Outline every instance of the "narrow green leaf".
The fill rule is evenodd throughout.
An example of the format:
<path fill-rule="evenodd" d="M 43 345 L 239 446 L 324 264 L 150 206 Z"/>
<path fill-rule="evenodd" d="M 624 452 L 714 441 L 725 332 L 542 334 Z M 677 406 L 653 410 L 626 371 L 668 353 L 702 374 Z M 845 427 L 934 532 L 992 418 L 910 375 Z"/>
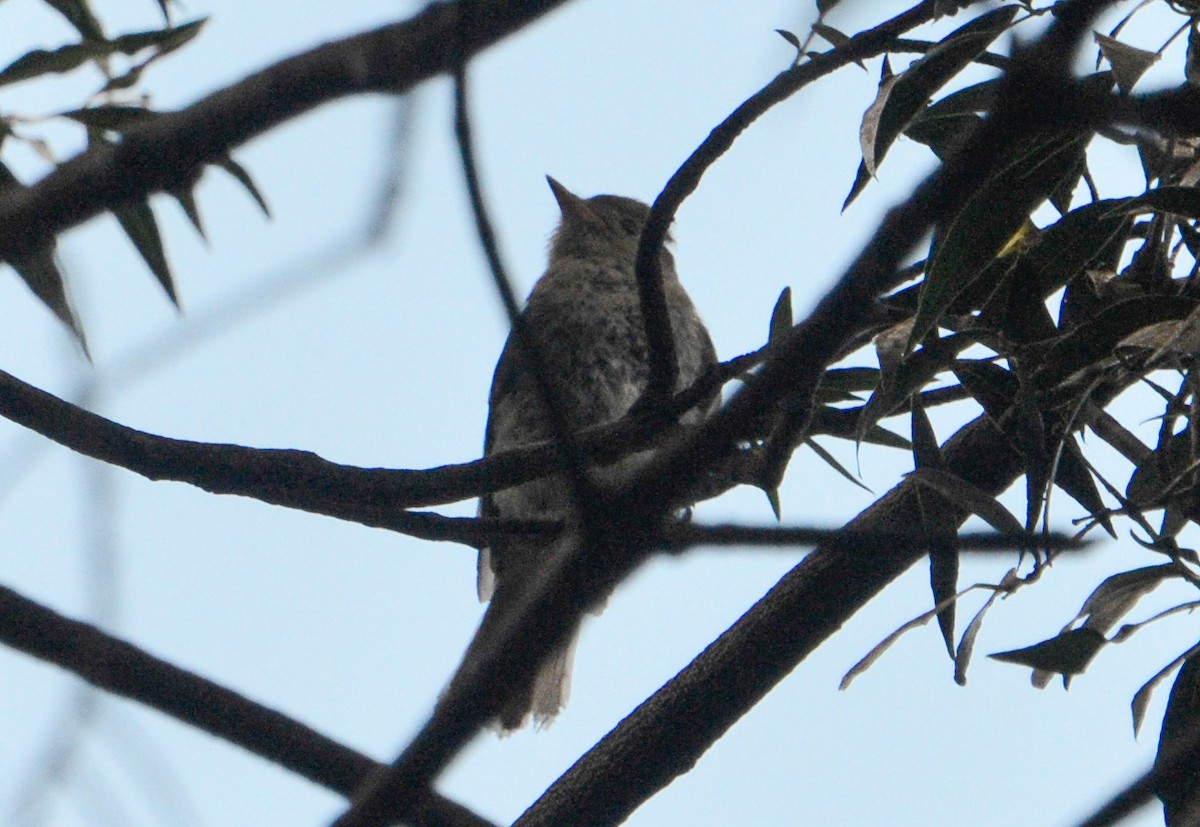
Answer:
<path fill-rule="evenodd" d="M 1066 138 L 1054 137 L 1031 141 L 1023 152 L 995 174 L 963 207 L 934 241 L 915 319 L 907 350 L 911 350 L 937 323 L 947 308 L 988 267 L 1036 208 L 1060 180 L 1064 163 L 1071 164 L 1086 144 L 1086 138 L 1071 136 Z"/>
<path fill-rule="evenodd" d="M 972 619 L 959 642 L 955 655 L 955 682 L 960 686 L 965 686 L 967 681 L 966 674 L 973 652 L 978 634 L 982 627 L 983 620 L 987 612 L 1003 592 L 999 588 L 992 591 L 988 599 Z"/>
<path fill-rule="evenodd" d="M 835 47 L 840 47 L 851 41 L 851 38 L 847 35 L 835 28 L 825 23 L 818 22 L 813 24 L 812 29 L 815 33 L 819 35 Z"/>
<path fill-rule="evenodd" d="M 116 208 L 112 211 L 143 259 L 173 303 L 178 307 L 178 300 L 157 223 L 148 201 Z"/>
<path fill-rule="evenodd" d="M 793 325 L 793 315 L 791 303 L 791 292 L 790 287 L 785 287 L 781 292 L 774 306 L 770 321 L 768 342 L 773 343 L 781 340 L 791 329 Z"/>
<path fill-rule="evenodd" d="M 827 370 L 822 376 L 819 387 L 851 393 L 859 391 L 873 391 L 880 382 L 880 372 L 877 368 L 861 367 L 850 368 L 835 368 Z"/>
<path fill-rule="evenodd" d="M 936 491 L 956 506 L 981 518 L 997 531 L 1005 534 L 1020 535 L 1024 533 L 1023 526 L 998 500 L 967 481 L 950 472 L 927 468 L 919 468 L 909 474 L 909 478 Z"/>
<path fill-rule="evenodd" d="M 1079 612 L 1072 622 L 1085 617 L 1084 626 L 1093 629 L 1103 635 L 1108 633 L 1123 616 L 1133 609 L 1140 599 L 1158 587 L 1164 580 L 1177 578 L 1181 576 L 1175 563 L 1165 563 L 1122 572 L 1108 577 L 1098 585 L 1084 602 Z"/>
<path fill-rule="evenodd" d="M 1094 38 L 1104 58 L 1109 61 L 1118 85 L 1121 91 L 1128 94 L 1140 78 L 1160 58 L 1156 53 L 1127 45 L 1116 39 L 1096 32 Z"/>
<path fill-rule="evenodd" d="M 9 262 L 24 282 L 71 332 L 86 356 L 91 359 L 85 335 L 79 319 L 72 306 L 67 293 L 64 277 L 58 265 L 53 246 L 33 254 L 14 259 Z"/>
<path fill-rule="evenodd" d="M 57 117 L 64 117 L 94 129 L 115 132 L 120 132 L 132 125 L 145 122 L 160 114 L 140 106 L 120 105 L 100 105 L 61 112 Z"/>
<path fill-rule="evenodd" d="M 1019 9 L 1014 5 L 1006 5 L 979 16 L 951 33 L 922 57 L 914 62 L 885 89 L 881 85 L 881 92 L 873 106 L 876 112 L 868 111 L 877 121 L 871 133 L 874 142 L 868 148 L 864 137 L 864 158 L 868 171 L 873 173 L 894 141 L 934 94 L 939 89 L 979 56 L 993 40 L 1008 28 Z"/>
<path fill-rule="evenodd" d="M 822 22 L 813 23 L 812 30 L 823 38 L 836 48 L 840 47 L 852 41 L 850 37 L 839 30 Z M 853 62 L 865 71 L 867 67 L 861 59 L 857 59 Z"/>
<path fill-rule="evenodd" d="M 844 212 L 848 207 L 857 197 L 869 182 L 871 178 L 871 173 L 869 172 L 865 161 L 860 161 L 860 163 L 850 190 L 842 205 L 841 210 Z"/>
<path fill-rule="evenodd" d="M 798 37 L 792 32 L 782 29 L 775 29 L 776 33 L 780 35 L 786 41 L 796 49 L 801 49 L 801 43 Z"/>
<path fill-rule="evenodd" d="M 770 488 L 764 487 L 762 489 L 768 500 L 773 513 L 778 523 L 781 522 L 781 506 L 779 497 L 778 488 Z"/>
<path fill-rule="evenodd" d="M 861 413 L 858 425 L 860 442 L 868 429 L 890 414 L 952 364 L 957 353 L 974 343 L 971 337 L 959 334 L 953 334 L 926 344 L 904 361 L 894 364 L 903 347 L 903 339 L 896 339 L 881 345 L 880 336 L 875 341 L 882 371 L 881 379 Z M 896 335 L 907 335 L 907 328 L 897 326 Z"/>
<path fill-rule="evenodd" d="M 198 208 L 195 199 L 194 192 L 190 189 L 186 189 L 169 193 L 180 205 L 200 237 L 206 241 L 208 240 Z"/>
<path fill-rule="evenodd" d="M 92 12 L 86 0 L 44 0 L 48 5 L 60 13 L 82 36 L 86 40 L 104 41 L 105 37 L 98 20 Z"/>
<path fill-rule="evenodd" d="M 124 34 L 109 40 L 111 51 L 132 55 L 146 48 L 156 48 L 160 54 L 166 54 L 179 48 L 198 35 L 209 18 L 201 18 L 179 26 Z"/>
<path fill-rule="evenodd" d="M 880 80 L 876 98 L 864 113 L 860 127 L 860 145 L 866 170 L 869 176 L 875 176 L 877 164 L 881 160 L 891 142 L 883 130 L 891 126 L 882 119 L 888 111 L 888 103 L 892 90 L 898 79 L 891 69 L 889 57 L 885 55 L 882 63 Z"/>
<path fill-rule="evenodd" d="M 1174 434 L 1164 433 L 1157 448 L 1142 461 L 1131 476 L 1126 489 L 1126 498 L 1136 507 L 1148 507 L 1160 505 L 1168 490 L 1177 477 L 1192 465 L 1192 435 L 1189 428 Z"/>
<path fill-rule="evenodd" d="M 70 44 L 53 50 L 35 49 L 19 58 L 0 71 L 0 85 L 6 85 L 50 73 L 61 74 L 74 70 L 90 59 L 104 52 L 91 45 Z"/>
<path fill-rule="evenodd" d="M 65 280 L 56 260 L 55 246 L 53 242 L 45 247 L 29 255 L 13 259 L 9 263 L 34 294 L 71 332 L 86 356 L 90 359 L 86 338 L 81 323 L 70 301 Z M 4 164 L 0 163 L 0 191 L 10 187 L 25 187 Z"/>
<path fill-rule="evenodd" d="M 1171 690 L 1162 722 L 1155 767 L 1161 776 L 1155 791 L 1162 800 L 1166 825 L 1184 825 L 1193 820 L 1196 803 L 1200 796 L 1200 781 L 1197 777 L 1194 760 L 1180 761 L 1180 757 L 1195 750 L 1197 720 L 1200 720 L 1200 648 L 1194 646 L 1157 674 L 1155 682 L 1168 675 L 1176 663 L 1183 662 Z M 1150 693 L 1154 684 L 1149 683 L 1137 694 Z"/>
<path fill-rule="evenodd" d="M 142 73 L 149 66 L 149 61 L 130 67 L 127 71 L 110 77 L 101 90 L 104 93 L 122 89 L 127 89 L 135 85 L 140 81 Z"/>
<path fill-rule="evenodd" d="M 1016 287 L 1040 295 L 1047 295 L 1064 286 L 1076 276 L 1102 263 L 1114 253 L 1118 255 L 1131 223 L 1128 213 L 1121 210 L 1127 206 L 1130 199 L 1113 199 L 1099 201 L 1074 209 L 1053 224 L 1043 229 L 1039 241 L 1023 254 L 1023 264 L 1030 268 L 1031 282 Z"/>
<path fill-rule="evenodd" d="M 1117 535 L 1090 470 L 1075 436 L 1067 435 L 1063 444 L 1056 475 L 1055 483 L 1077 502 L 1087 510 L 1090 516 L 1100 524 L 1113 539 L 1117 539 Z"/>
<path fill-rule="evenodd" d="M 954 636 L 956 601 L 949 599 L 957 593 L 959 564 L 959 546 L 957 536 L 957 520 L 948 502 L 936 493 L 917 487 L 917 502 L 922 527 L 928 539 L 930 570 L 930 582 L 934 605 L 943 607 L 937 613 L 939 626 L 947 651 L 951 658 L 955 658 Z M 945 463 L 933 427 L 920 402 L 919 393 L 912 396 L 911 425 L 914 465 L 918 469 L 945 470 Z"/>
<path fill-rule="evenodd" d="M 951 93 L 920 111 L 905 128 L 904 134 L 912 139 L 929 146 L 939 158 L 945 160 L 958 151 L 982 120 L 980 116 L 990 111 L 994 103 L 1000 80 L 992 79 Z"/>
<path fill-rule="evenodd" d="M 1029 647 L 988 655 L 993 659 L 1027 666 L 1037 670 L 1058 673 L 1065 676 L 1081 674 L 1100 649 L 1107 643 L 1103 635 L 1093 629 L 1083 628 L 1064 632 L 1055 637 Z"/>
<path fill-rule="evenodd" d="M 62 74 L 74 70 L 88 61 L 116 53 L 133 54 L 146 48 L 155 47 L 162 55 L 179 48 L 198 34 L 206 20 L 202 18 L 179 27 L 127 34 L 111 40 L 86 37 L 80 44 L 68 44 L 52 50 L 36 49 L 27 53 L 0 71 L 0 85 L 8 84 L 50 73 Z M 123 88 L 135 82 L 145 64 L 108 81 L 105 89 Z"/>
<path fill-rule="evenodd" d="M 852 474 L 836 460 L 836 458 L 814 440 L 810 438 L 804 441 L 818 456 L 832 468 L 850 482 L 867 492 L 872 493 L 870 489 Z"/>
<path fill-rule="evenodd" d="M 876 424 L 859 436 L 858 442 L 903 450 L 911 450 L 911 444 L 907 439 Z"/>
<path fill-rule="evenodd" d="M 914 464 L 914 468 L 930 468 L 944 470 L 946 466 L 932 425 L 924 409 L 919 402 L 919 396 L 914 395 L 911 414 L 911 426 Z"/>
<path fill-rule="evenodd" d="M 1063 337 L 1053 342 L 1042 358 L 1042 363 L 1032 379 L 1039 389 L 1051 389 L 1084 369 L 1116 363 L 1112 351 L 1124 339 L 1138 330 L 1157 322 L 1185 319 L 1195 308 L 1195 301 L 1183 297 L 1150 295 L 1116 301 Z"/>
<path fill-rule="evenodd" d="M 928 146 L 940 160 L 945 161 L 953 157 L 962 147 L 982 122 L 982 118 L 972 112 L 940 118 L 917 119 L 907 126 L 904 133 L 908 138 Z"/>
<path fill-rule="evenodd" d="M 249 174 L 242 166 L 227 155 L 215 163 L 221 167 L 238 180 L 253 198 L 267 217 L 271 216 L 270 208 Z"/>

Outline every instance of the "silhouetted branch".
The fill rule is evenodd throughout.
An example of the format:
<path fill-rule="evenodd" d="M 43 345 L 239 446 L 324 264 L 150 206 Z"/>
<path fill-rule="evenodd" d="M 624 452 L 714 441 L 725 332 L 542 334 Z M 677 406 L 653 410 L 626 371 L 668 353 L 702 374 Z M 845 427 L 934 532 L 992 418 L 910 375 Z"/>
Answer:
<path fill-rule="evenodd" d="M 367 757 L 274 710 L 264 707 L 218 684 L 170 664 L 91 625 L 69 619 L 7 588 L 0 587 L 0 642 L 62 668 L 108 692 L 137 701 L 238 746 L 322 786 L 347 796 L 379 765 Z M 413 799 L 413 807 L 402 816 L 413 824 L 446 827 L 489 827 L 489 823 L 460 805 L 434 793 L 424 792 Z"/>
<path fill-rule="evenodd" d="M 0 415 L 79 453 L 129 470 L 148 478 L 189 483 L 211 493 L 247 496 L 269 503 L 390 529 L 426 539 L 474 542 L 492 537 L 487 528 L 480 534 L 464 520 L 408 511 L 409 507 L 455 502 L 537 478 L 555 471 L 555 451 L 550 442 L 513 450 L 477 461 L 425 470 L 370 469 L 333 463 L 305 450 L 261 449 L 229 444 L 204 443 L 149 434 L 117 423 L 72 404 L 0 370 Z M 644 421 L 632 418 L 583 432 L 580 442 L 591 460 L 608 463 L 656 439 L 654 431 Z M 694 404 L 695 388 L 677 396 L 678 404 Z"/>
<path fill-rule="evenodd" d="M 884 52 L 897 36 L 932 19 L 935 11 L 935 0 L 924 0 L 911 9 L 879 26 L 855 36 L 848 42 L 779 74 L 761 90 L 742 104 L 716 127 L 675 173 L 655 200 L 639 242 L 636 265 L 640 302 L 646 329 L 650 366 L 649 380 L 645 395 L 648 405 L 652 408 L 670 396 L 675 383 L 674 347 L 663 288 L 659 255 L 670 225 L 683 202 L 697 187 L 703 175 L 761 115 L 808 84 L 846 65 Z"/>
<path fill-rule="evenodd" d="M 409 20 L 325 44 L 278 62 L 179 111 L 160 115 L 124 132 L 120 144 L 97 144 L 27 188 L 9 188 L 0 202 L 0 261 L 42 248 L 56 234 L 114 206 L 144 200 L 152 192 L 185 190 L 209 166 L 251 139 L 322 104 L 351 95 L 373 92 L 405 92 L 423 80 L 452 70 L 457 64 L 565 2 L 561 0 L 479 0 L 475 13 L 481 25 L 473 26 L 464 42 L 458 36 L 462 6 L 458 3 L 433 3 Z"/>
<path fill-rule="evenodd" d="M 1094 10 L 1100 6 L 1068 2 L 1049 32 L 1014 65 L 1000 91 L 995 117 L 976 133 L 955 162 L 932 174 L 906 204 L 893 210 L 858 260 L 807 320 L 793 329 L 775 358 L 768 359 L 759 375 L 720 413 L 710 419 L 678 449 L 664 448 L 636 478 L 607 492 L 608 517 L 603 536 L 585 536 L 579 545 L 552 561 L 529 591 L 525 612 L 493 639 L 493 650 L 473 674 L 460 672 L 426 724 L 387 770 L 370 779 L 349 809 L 334 823 L 339 827 L 374 827 L 385 824 L 435 778 L 482 724 L 495 700 L 488 681 L 504 682 L 536 664 L 560 642 L 579 613 L 629 573 L 645 554 L 671 504 L 686 501 L 686 493 L 706 470 L 718 466 L 748 436 L 754 424 L 784 398 L 805 406 L 798 417 L 800 432 L 808 426 L 815 387 L 834 354 L 870 315 L 869 309 L 906 254 L 932 224 L 946 216 L 980 185 L 1003 152 L 1033 127 L 1027 109 L 1033 80 L 1063 75 L 1086 16 L 1075 13 L 1081 5 Z M 597 820 L 573 806 L 545 823 L 613 824 L 693 762 L 719 735 L 704 717 L 685 724 L 702 737 L 682 736 L 654 763 L 657 787 L 632 782 L 633 771 L 620 761 L 621 799 L 591 802 L 606 815 Z M 714 692 L 726 704 L 726 727 L 747 710 L 750 704 L 731 702 L 737 693 Z M 648 222 L 639 247 L 648 249 L 654 230 Z M 858 594 L 844 594 L 845 606 L 861 606 Z M 872 585 L 871 594 L 899 573 L 898 569 Z M 639 249 L 639 270 L 646 265 Z M 923 3 L 917 12 L 932 13 Z M 730 142 L 744 125 L 729 135 Z"/>
<path fill-rule="evenodd" d="M 467 96 L 467 58 L 466 53 L 454 72 L 455 131 L 461 162 L 478 237 L 494 283 L 508 317 L 519 356 L 534 378 L 538 401 L 541 405 L 559 466 L 571 490 L 571 504 L 587 521 L 591 503 L 595 501 L 595 491 L 585 472 L 585 459 L 571 432 L 556 386 L 550 379 L 543 352 L 537 348 L 500 257 L 492 225 L 488 215 L 475 162 Z M 470 0 L 461 0 L 464 10 L 461 36 L 464 42 L 477 17 Z"/>
<path fill-rule="evenodd" d="M 927 537 L 923 542 L 889 543 L 868 552 L 822 547 L 810 554 L 687 667 L 642 704 L 560 778 L 513 826 L 549 827 L 567 822 L 590 827 L 619 824 L 638 806 L 675 778 L 691 769 L 700 755 L 866 602 L 928 552 Z M 962 429 L 943 446 L 949 469 L 988 493 L 999 494 L 1021 474 L 1022 462 L 992 423 L 983 416 Z M 915 484 L 903 482 L 848 524 L 850 530 L 885 532 L 893 526 L 920 524 Z"/>
<path fill-rule="evenodd" d="M 519 822 L 526 825 L 616 824 L 678 775 L 686 771 L 732 724 L 865 603 L 928 551 L 925 544 L 906 547 L 892 544 L 874 555 L 823 549 L 810 555 L 674 681 L 646 702 L 566 774 Z M 625 502 L 670 501 L 698 469 L 710 467 L 731 451 L 764 412 L 785 399 L 801 407 L 795 428 L 802 433 L 807 426 L 813 391 L 830 360 L 863 320 L 882 285 L 929 227 L 949 214 L 984 181 L 999 158 L 1040 123 L 1039 111 L 1050 106 L 1045 90 L 1069 76 L 1069 62 L 1091 18 L 1106 2 L 1065 2 L 1047 35 L 1015 56 L 1011 72 L 1002 80 L 995 111 L 959 154 L 920 185 L 908 201 L 890 211 L 861 255 L 805 321 L 795 327 L 752 382 L 676 451 L 664 451 L 634 484 Z M 949 469 L 988 493 L 1000 493 L 1023 471 L 1020 460 L 992 424 L 982 419 L 965 428 L 945 448 Z M 850 524 L 852 528 L 867 529 L 918 523 L 912 486 L 904 482 Z"/>

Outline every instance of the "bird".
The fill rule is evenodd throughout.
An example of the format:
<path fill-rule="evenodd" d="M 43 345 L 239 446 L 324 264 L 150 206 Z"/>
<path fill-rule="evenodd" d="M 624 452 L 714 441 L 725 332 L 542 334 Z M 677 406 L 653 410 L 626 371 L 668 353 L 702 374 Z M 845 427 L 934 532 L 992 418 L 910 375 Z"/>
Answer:
<path fill-rule="evenodd" d="M 649 371 L 645 330 L 635 274 L 636 250 L 651 208 L 639 200 L 615 195 L 577 196 L 550 176 L 546 177 L 562 216 L 550 240 L 547 269 L 533 287 L 522 312 L 524 325 L 570 433 L 619 420 L 638 402 L 647 384 Z M 552 438 L 555 434 L 544 413 L 536 377 L 511 332 L 493 374 L 484 443 L 484 457 Z M 555 553 L 555 538 L 509 536 L 479 550 L 476 590 L 481 601 L 491 601 L 479 628 L 486 628 L 491 614 L 511 610 L 522 588 Z M 717 362 L 711 337 L 677 275 L 673 255 L 665 246 L 659 256 L 677 364 L 676 392 L 688 388 Z M 503 734 L 522 728 L 531 719 L 538 730 L 552 722 L 567 700 L 578 628 L 568 640 L 544 661 L 535 679 L 513 694 L 492 725 Z M 479 516 L 515 520 L 567 520 L 571 514 L 571 490 L 560 475 L 552 475 L 482 496 Z M 715 392 L 679 417 L 681 424 L 697 423 L 710 413 L 717 401 Z M 615 464 L 626 474 L 651 459 L 654 450 L 643 450 Z"/>

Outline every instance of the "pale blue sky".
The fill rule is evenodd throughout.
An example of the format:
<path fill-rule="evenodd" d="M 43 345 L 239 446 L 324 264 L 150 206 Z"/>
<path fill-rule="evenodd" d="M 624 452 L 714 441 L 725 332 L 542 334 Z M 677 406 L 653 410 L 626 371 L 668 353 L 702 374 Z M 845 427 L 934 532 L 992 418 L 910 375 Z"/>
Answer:
<path fill-rule="evenodd" d="M 480 453 L 488 382 L 507 329 L 471 231 L 453 144 L 448 84 L 440 79 L 419 89 L 407 195 L 386 244 L 334 270 L 319 263 L 361 229 L 374 204 L 394 103 L 378 95 L 327 106 L 236 152 L 274 208 L 270 222 L 223 172 L 208 172 L 198 192 L 212 247 L 198 241 L 173 203 L 156 200 L 186 313 L 178 318 L 109 218 L 69 232 L 63 243 L 97 364 L 79 365 L 59 328 L 11 275 L 0 277 L 0 368 L 64 395 L 84 376 L 119 377 L 127 354 L 185 331 L 262 279 L 307 280 L 315 263 L 325 278 L 99 398 L 98 409 L 120 422 L 175 437 L 312 450 L 341 463 L 416 468 L 473 459 Z M 629 825 L 1069 825 L 1151 762 L 1166 689 L 1158 694 L 1139 742 L 1132 740 L 1128 704 L 1139 685 L 1196 638 L 1194 619 L 1176 618 L 1103 653 L 1069 691 L 1031 689 L 1026 671 L 981 657 L 1052 636 L 1105 574 L 1157 561 L 1127 540 L 1055 566 L 1042 583 L 993 608 L 966 688 L 958 687 L 934 625 L 910 634 L 846 692 L 837 692 L 839 677 L 877 641 L 929 605 L 926 568 L 918 565 L 816 652 L 681 778 L 632 816 Z M 241 691 L 379 759 L 390 759 L 423 721 L 478 621 L 473 552 L 115 472 L 118 610 L 107 625 L 139 646 Z M 792 50 L 772 29 L 803 30 L 812 17 L 809 2 L 577 0 L 489 52 L 472 65 L 473 105 L 483 178 L 508 266 L 525 292 L 539 273 L 557 210 L 542 177 L 549 173 L 580 194 L 613 192 L 649 200 L 715 123 L 791 61 Z M 851 67 L 775 109 L 741 139 L 680 211 L 675 231 L 680 270 L 725 359 L 762 345 L 775 296 L 790 285 L 799 316 L 835 279 L 881 212 L 931 165 L 927 150 L 902 141 L 872 186 L 844 216 L 838 213 L 858 162 L 857 121 L 874 96 L 878 60 L 867 73 Z M 798 551 L 720 550 L 653 562 L 626 584 L 582 634 L 571 703 L 552 729 L 503 739 L 482 735 L 443 778 L 440 790 L 502 824 L 514 818 L 579 755 L 728 626 L 802 556 Z M 184 798 L 193 815 L 172 818 L 183 825 L 324 825 L 344 806 L 339 798 L 254 757 L 127 702 L 108 702 L 69 786 L 47 797 L 46 826 L 166 823 L 155 795 Z M 197 42 L 149 72 L 145 85 L 159 107 L 177 107 L 295 50 L 403 16 L 414 6 L 398 3 L 253 3 L 189 0 L 188 12 L 213 18 Z M 58 447 L 42 450 L 0 485 L 3 583 L 76 617 L 91 612 L 82 462 Z M 55 670 L 0 649 L 1 817 L 6 823 L 72 684 Z M 874 500 L 801 451 L 781 493 L 786 521 L 836 526 Z M 67 41 L 70 31 L 36 0 L 0 3 L 0 61 Z M 74 77 L 0 89 L 0 112 L 32 115 L 76 104 Z M 770 520 L 762 493 L 741 489 L 699 509 L 698 519 Z M 880 495 L 911 465 L 903 453 L 862 452 L 863 481 Z M 155 2 L 95 2 L 112 29 L 155 26 Z M 831 21 L 849 32 L 900 4 L 846 2 Z M 17 457 L 39 441 L 0 424 L 0 457 Z M 993 559 L 964 566 L 963 583 L 999 580 L 1007 562 Z M 36 156 L 21 148 L 11 158 L 27 180 L 37 175 Z M 1108 195 L 1139 186 L 1140 171 L 1112 179 Z M 822 442 L 853 468 L 854 450 L 826 439 Z M 1060 494 L 1060 525 L 1081 512 Z M 1157 805 L 1131 824 L 1160 824 Z M 970 599 L 959 612 L 963 626 L 979 602 Z M 958 420 L 935 420 L 942 439 Z M 1146 605 L 1169 605 L 1166 587 Z M 445 511 L 473 514 L 472 502 Z"/>

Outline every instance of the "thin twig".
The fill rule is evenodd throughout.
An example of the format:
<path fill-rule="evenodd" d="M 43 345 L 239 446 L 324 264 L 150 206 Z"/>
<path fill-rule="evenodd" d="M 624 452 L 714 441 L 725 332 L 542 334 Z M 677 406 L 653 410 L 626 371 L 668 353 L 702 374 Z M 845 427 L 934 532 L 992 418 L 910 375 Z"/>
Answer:
<path fill-rule="evenodd" d="M 565 415 L 560 392 L 552 381 L 542 353 L 522 313 L 499 253 L 492 225 L 489 219 L 474 157 L 472 133 L 467 100 L 467 65 L 465 59 L 453 72 L 454 90 L 455 131 L 460 157 L 479 241 L 485 255 L 494 284 L 511 324 L 511 335 L 515 337 L 520 357 L 533 376 L 539 403 L 552 438 L 558 464 L 570 486 L 571 507 L 578 510 L 585 522 L 589 519 L 588 508 L 598 500 L 595 489 L 586 475 L 584 455 L 572 433 Z M 463 0 L 464 31 L 470 28 L 466 21 L 475 17 L 467 11 L 471 6 Z"/>
<path fill-rule="evenodd" d="M 636 263 L 636 274 L 649 351 L 650 374 L 645 396 L 651 406 L 670 395 L 674 387 L 675 370 L 674 349 L 666 306 L 659 255 L 669 227 L 683 201 L 694 192 L 704 174 L 760 116 L 807 85 L 845 66 L 886 51 L 898 35 L 932 19 L 935 4 L 928 0 L 881 25 L 858 35 L 846 43 L 782 72 L 757 93 L 745 101 L 717 126 L 674 174 L 655 200 L 639 241 Z"/>
<path fill-rule="evenodd" d="M 713 525 L 682 523 L 665 528 L 662 533 L 662 545 L 667 551 L 680 552 L 697 547 L 743 545 L 757 548 L 772 547 L 788 547 L 817 544 L 847 552 L 876 550 L 882 545 L 896 545 L 907 547 L 928 542 L 928 533 L 921 531 L 907 531 L 897 527 L 864 530 L 819 528 L 804 526 L 767 526 L 727 524 Z M 954 536 L 959 549 L 966 552 L 1006 552 L 1023 548 L 1038 548 L 1048 550 L 1081 550 L 1090 544 L 1073 536 L 1054 532 L 1045 533 L 1007 534 L 995 532 L 964 532 Z"/>

